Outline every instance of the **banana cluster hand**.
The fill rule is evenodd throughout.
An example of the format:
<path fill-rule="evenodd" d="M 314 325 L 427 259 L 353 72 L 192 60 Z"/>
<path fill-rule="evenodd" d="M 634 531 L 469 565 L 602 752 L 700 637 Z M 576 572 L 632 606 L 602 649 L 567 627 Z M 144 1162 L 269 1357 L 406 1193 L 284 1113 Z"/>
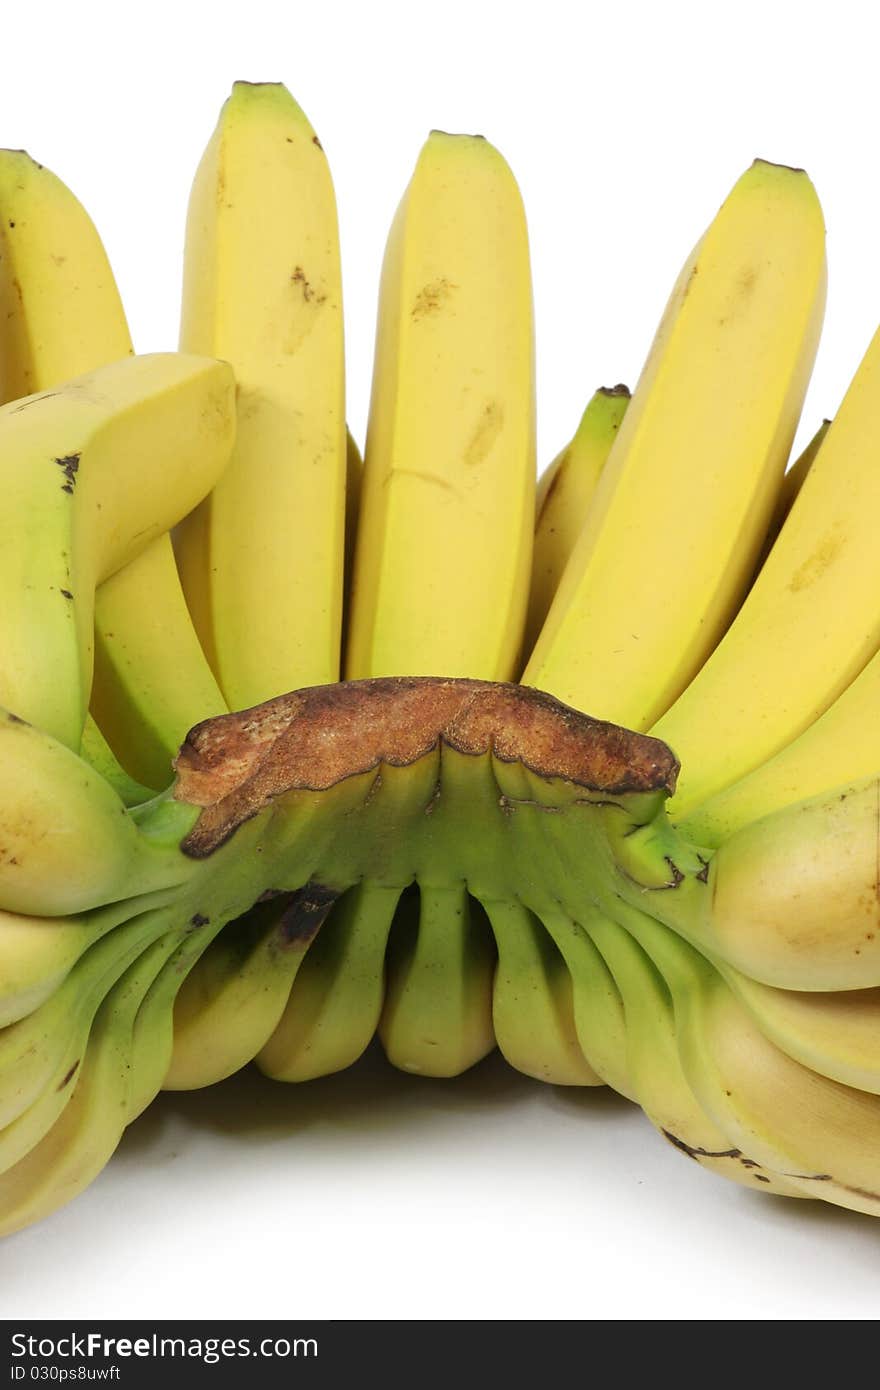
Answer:
<path fill-rule="evenodd" d="M 0 151 L 0 1141 L 0 1233 L 20 1229 L 76 1195 L 105 1165 L 125 1128 L 161 1090 L 208 1086 L 252 1062 L 278 1081 L 301 1082 L 350 1066 L 376 1036 L 394 1066 L 431 1077 L 454 1077 L 498 1048 L 513 1067 L 548 1084 L 616 1088 L 685 1156 L 747 1187 L 880 1213 L 880 950 L 877 843 L 880 797 L 880 550 L 877 539 L 880 338 L 871 345 L 839 410 L 785 472 L 820 333 L 825 297 L 824 217 L 805 172 L 758 160 L 739 180 L 680 272 L 633 395 L 622 385 L 594 393 L 571 440 L 536 483 L 532 289 L 525 212 L 510 166 L 485 138 L 433 132 L 422 148 L 392 226 L 381 276 L 372 399 L 363 464 L 346 424 L 341 266 L 335 199 L 326 156 L 308 119 L 282 85 L 236 83 L 195 176 L 187 224 L 180 352 L 136 357 L 102 242 L 82 206 L 55 176 L 20 152 Z"/>

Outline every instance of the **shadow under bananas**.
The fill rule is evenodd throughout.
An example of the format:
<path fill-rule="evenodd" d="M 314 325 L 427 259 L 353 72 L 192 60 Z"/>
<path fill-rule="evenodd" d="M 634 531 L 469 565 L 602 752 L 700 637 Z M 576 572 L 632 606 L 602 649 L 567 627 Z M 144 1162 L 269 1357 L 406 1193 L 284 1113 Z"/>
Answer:
<path fill-rule="evenodd" d="M 402 1137 L 432 1125 L 438 1116 L 471 1116 L 476 1124 L 487 1112 L 501 1109 L 531 1111 L 537 1096 L 551 1109 L 573 1113 L 584 1128 L 584 1153 L 590 1153 L 590 1130 L 596 1127 L 606 1134 L 609 1124 L 644 1130 L 645 1143 L 668 1148 L 670 1161 L 678 1170 L 684 1159 L 656 1133 L 640 1109 L 609 1087 L 552 1086 L 515 1071 L 497 1050 L 462 1075 L 447 1080 L 409 1075 L 389 1065 L 378 1042 L 374 1042 L 358 1062 L 342 1072 L 308 1082 L 294 1084 L 272 1081 L 250 1065 L 220 1083 L 199 1090 L 162 1093 L 128 1129 L 110 1164 L 120 1170 L 128 1165 L 139 1172 L 149 1162 L 163 1166 L 177 1158 L 186 1147 L 186 1132 L 236 1136 L 264 1142 L 267 1136 L 281 1143 L 305 1132 L 328 1131 L 357 1145 L 365 1134 L 400 1132 Z M 853 1211 L 821 1201 L 799 1201 L 723 1183 L 736 1225 L 755 1223 L 764 1230 L 770 1222 L 781 1236 L 807 1231 L 842 1235 L 852 1252 L 865 1248 L 873 1261 L 880 1239 L 880 1225 Z M 705 1173 L 714 1193 L 718 1187 L 716 1175 Z"/>
<path fill-rule="evenodd" d="M 736 1214 L 743 1219 L 754 1217 L 762 1226 L 771 1220 L 786 1230 L 805 1229 L 839 1231 L 862 1243 L 867 1242 L 875 1251 L 880 1245 L 880 1223 L 859 1212 L 820 1200 L 795 1200 L 775 1193 L 723 1182 L 722 1187 L 728 1203 L 735 1203 L 740 1210 Z M 634 1122 L 644 1127 L 648 1138 L 667 1150 L 670 1161 L 678 1171 L 684 1157 L 672 1144 L 662 1138 L 641 1110 L 609 1088 L 583 1088 L 553 1087 L 554 1106 L 576 1110 L 580 1116 L 599 1118 L 621 1108 L 632 1111 Z M 716 1192 L 720 1189 L 716 1175 L 703 1169 L 706 1178 Z M 695 1168 L 700 1166 L 694 1159 L 686 1160 Z M 602 1110 L 602 1101 L 609 1107 Z M 600 1105 L 593 1109 L 596 1100 Z"/>
<path fill-rule="evenodd" d="M 148 1109 L 128 1128 L 113 1160 L 114 1164 L 140 1163 L 164 1142 L 173 1124 L 225 1134 L 291 1136 L 316 1127 L 347 1132 L 390 1130 L 412 1131 L 413 1126 L 431 1123 L 436 1115 L 479 1115 L 491 1109 L 531 1105 L 537 1093 L 565 1096 L 565 1104 L 574 1104 L 585 1120 L 605 1121 L 611 1113 L 637 1115 L 635 1107 L 607 1087 L 577 1088 L 577 1096 L 567 1096 L 569 1088 L 549 1086 L 513 1070 L 496 1051 L 461 1075 L 447 1080 L 406 1074 L 389 1065 L 378 1043 L 374 1043 L 356 1064 L 338 1073 L 311 1081 L 292 1084 L 270 1080 L 250 1065 L 222 1082 L 199 1090 L 161 1093 Z"/>
<path fill-rule="evenodd" d="M 767 1194 L 740 1189 L 737 1194 L 747 1201 L 754 1198 L 756 1206 L 763 1207 L 769 1205 L 774 1219 L 780 1228 L 791 1229 L 838 1232 L 872 1250 L 875 1258 L 880 1251 L 880 1233 L 876 1219 L 856 1211 L 819 1200 L 793 1201 L 781 1195 Z"/>

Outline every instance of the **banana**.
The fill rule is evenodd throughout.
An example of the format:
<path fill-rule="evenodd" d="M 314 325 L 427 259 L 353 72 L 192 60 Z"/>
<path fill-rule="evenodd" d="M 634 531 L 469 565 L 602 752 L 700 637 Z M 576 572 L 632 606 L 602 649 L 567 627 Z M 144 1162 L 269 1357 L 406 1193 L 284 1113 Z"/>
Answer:
<path fill-rule="evenodd" d="M 630 400 L 630 392 L 625 385 L 599 388 L 588 403 L 574 436 L 540 477 L 536 497 L 536 522 L 530 591 L 527 612 L 525 650 L 531 652 L 546 617 L 556 590 L 584 523 L 599 478 Z"/>
<path fill-rule="evenodd" d="M 795 1061 L 770 1042 L 716 976 L 711 989 L 705 987 L 699 996 L 694 1023 L 684 1034 L 685 1066 L 705 1104 L 739 1143 L 762 1162 L 778 1170 L 807 1196 L 819 1198 L 853 1210 L 880 1216 L 880 1098 L 824 1077 Z"/>
<path fill-rule="evenodd" d="M 706 1168 L 744 1186 L 791 1196 L 805 1195 L 794 1184 L 745 1155 L 702 1108 L 686 1078 L 679 1055 L 673 1001 L 665 981 L 637 941 L 612 920 L 596 916 L 591 919 L 591 935 L 611 971 L 624 1003 L 628 1069 L 639 1103 L 652 1124 L 675 1147 Z"/>
<path fill-rule="evenodd" d="M 746 774 L 714 794 L 681 819 L 679 826 L 683 834 L 697 843 L 711 847 L 718 846 L 744 826 L 792 804 L 815 796 L 828 789 L 864 779 L 880 768 L 880 722 L 875 718 L 880 698 L 880 654 L 875 654 L 855 679 L 819 717 L 787 745 Z"/>
<path fill-rule="evenodd" d="M 788 1056 L 766 1038 L 716 970 L 692 948 L 644 914 L 625 909 L 624 924 L 638 939 L 665 977 L 673 995 L 679 1052 L 687 1078 L 700 1102 L 735 1145 L 808 1196 L 880 1216 L 880 1098 L 822 1076 Z"/>
<path fill-rule="evenodd" d="M 468 895 L 465 884 L 436 886 L 420 883 L 417 898 L 412 893 L 402 899 L 389 942 L 385 997 L 378 1033 L 389 1062 L 402 1070 L 438 1077 L 456 1076 L 484 1058 L 496 1046 L 492 1020 L 492 983 L 496 961 L 494 943 L 482 907 Z"/>
<path fill-rule="evenodd" d="M 137 915 L 146 905 L 144 899 L 125 899 L 97 911 L 67 918 L 47 917 L 0 912 L 0 1030 L 30 1015 L 52 996 L 87 949 L 114 927 Z"/>
<path fill-rule="evenodd" d="M 201 648 L 187 608 L 168 535 L 161 537 L 100 586 L 95 601 L 95 659 L 91 706 L 99 726 L 129 775 L 154 791 L 164 789 L 173 779 L 172 761 L 190 728 L 200 721 L 227 712 L 227 706 Z"/>
<path fill-rule="evenodd" d="M 51 997 L 92 939 L 91 924 L 74 918 L 66 920 L 2 912 L 0 916 L 0 1030 L 30 1015 Z"/>
<path fill-rule="evenodd" d="M 92 713 L 87 713 L 81 740 L 80 755 L 86 763 L 102 776 L 111 786 L 126 807 L 135 807 L 153 796 L 152 790 L 137 782 L 122 767 L 95 721 Z M 96 665 L 99 660 L 100 643 L 96 645 Z M 96 596 L 96 608 L 100 608 L 100 590 Z"/>
<path fill-rule="evenodd" d="M 782 989 L 824 992 L 870 989 L 880 985 L 880 901 L 877 894 L 877 827 L 880 820 L 880 778 L 876 773 L 857 782 L 831 789 L 745 825 L 714 850 L 691 844 L 662 813 L 636 827 L 618 829 L 609 821 L 615 865 L 611 882 L 616 900 L 646 911 L 710 958 L 764 984 Z M 598 893 L 608 892 L 608 875 L 594 885 Z"/>
<path fill-rule="evenodd" d="M 518 188 L 503 157 L 483 138 L 434 132 L 427 139 L 391 228 L 382 271 L 374 370 L 354 571 L 346 667 L 348 678 L 405 674 L 434 674 L 506 680 L 513 677 L 522 644 L 534 522 L 534 388 L 531 283 L 525 218 Z"/>
<path fill-rule="evenodd" d="M 375 619 L 385 670 L 468 671 L 476 661 L 493 676 L 511 672 L 521 640 L 533 508 L 534 462 L 531 298 L 524 220 L 518 192 L 506 165 L 485 141 L 436 136 L 425 147 L 391 239 L 380 315 L 379 346 L 358 529 L 349 633 L 349 671 L 356 670 Z M 493 1047 L 490 979 L 495 960 L 489 930 L 460 882 L 421 885 L 418 926 L 411 914 L 397 925 L 379 1032 L 394 1064 L 435 1075 L 451 1075 L 472 1064 Z M 375 944 L 388 930 L 386 897 L 365 914 L 355 905 L 330 920 L 306 957 L 278 1028 L 258 1058 L 267 1073 L 297 1080 L 343 1064 L 364 1049 L 382 1002 Z M 409 525 L 456 532 L 462 542 L 479 535 L 481 572 L 485 566 L 487 506 L 498 518 L 500 497 L 503 508 L 492 581 L 473 593 L 469 621 L 444 627 L 431 597 L 442 578 L 442 549 L 427 539 L 433 573 L 392 587 L 385 581 L 411 559 L 413 538 L 425 552 L 424 535 Z M 473 392 L 473 420 L 463 438 L 449 442 L 436 432 L 452 402 Z M 352 995 L 360 1003 L 335 1046 L 324 1020 L 340 1018 L 340 1003 Z M 389 477 L 414 446 L 429 475 Z M 474 374 L 487 355 L 499 364 L 491 379 L 474 386 Z M 430 201 L 446 183 L 447 219 L 435 218 Z M 412 295 L 413 311 L 406 317 L 392 306 L 400 294 Z M 382 593 L 365 587 L 365 572 L 377 580 L 383 569 Z M 410 612 L 401 625 L 394 611 L 403 596 Z M 439 467 L 445 487 L 430 482 Z M 389 531 L 386 502 L 396 518 Z M 402 398 L 408 416 L 394 414 Z M 357 963 L 365 946 L 367 970 Z M 374 647 L 368 669 L 377 671 Z M 390 428 L 395 442 L 381 443 Z"/>
<path fill-rule="evenodd" d="M 139 1007 L 133 1024 L 130 1060 L 131 1082 L 128 1098 L 128 1120 L 129 1124 L 148 1107 L 165 1084 L 172 1061 L 174 1041 L 174 1012 L 177 996 L 188 980 L 191 971 L 211 945 L 224 921 L 223 913 L 215 923 L 204 913 L 191 919 L 181 939 L 179 935 L 172 940 L 172 951 L 148 988 Z"/>
<path fill-rule="evenodd" d="M 122 307 L 103 246 L 86 211 L 62 181 L 23 151 L 0 150 L 0 323 L 0 402 L 6 402 L 54 387 L 64 381 L 132 354 L 132 347 Z"/>
<path fill-rule="evenodd" d="M 561 913 L 544 912 L 542 921 L 565 962 L 571 979 L 576 1034 L 582 1054 L 601 1080 L 627 1099 L 635 1100 L 634 1083 L 629 1070 L 624 1005 L 613 977 L 585 927 Z M 598 910 L 593 909 L 583 917 L 586 924 L 591 925 Z"/>
<path fill-rule="evenodd" d="M 346 432 L 338 233 L 332 185 L 318 138 L 283 86 L 236 84 L 195 178 L 188 222 L 181 344 L 216 357 L 133 357 L 120 301 L 96 229 L 63 184 L 20 153 L 0 153 L 0 398 L 0 592 L 0 1234 L 39 1218 L 88 1184 L 157 1090 L 206 1086 L 254 1060 L 267 1075 L 298 1082 L 350 1065 L 377 1033 L 392 1064 L 424 1075 L 455 1076 L 499 1046 L 514 1067 L 553 1084 L 615 1086 L 686 1154 L 748 1186 L 880 1213 L 880 908 L 878 904 L 880 605 L 880 561 L 870 540 L 879 334 L 838 413 L 782 479 L 824 311 L 822 212 L 805 174 L 758 161 L 737 185 L 678 279 L 631 405 L 624 387 L 598 393 L 535 497 L 531 286 L 524 210 L 508 166 L 484 139 L 433 133 L 422 150 L 385 250 L 366 465 Z M 684 763 L 675 797 L 676 759 L 665 745 L 576 713 L 581 707 L 663 735 Z M 536 639 L 524 679 L 571 702 L 506 684 Z M 342 625 L 348 675 L 394 679 L 338 681 Z M 779 531 L 745 599 L 762 543 Z"/>
<path fill-rule="evenodd" d="M 56 176 L 20 151 L 0 151 L 0 310 L 6 308 L 0 352 L 0 401 L 51 390 L 71 378 L 132 354 L 133 350 L 122 304 L 101 239 L 83 206 Z M 95 665 L 92 701 L 103 730 L 86 721 L 85 754 L 126 796 L 136 796 L 101 734 L 108 734 L 131 771 L 158 790 L 170 779 L 170 759 L 191 724 L 226 709 L 194 634 L 180 587 L 170 537 L 163 535 L 97 590 L 95 602 Z"/>
<path fill-rule="evenodd" d="M 719 961 L 719 971 L 766 1037 L 784 1052 L 812 1070 L 859 1090 L 880 1094 L 880 988 L 827 992 L 810 992 L 778 989 L 756 982 Z"/>
<path fill-rule="evenodd" d="M 283 85 L 236 83 L 195 176 L 187 219 L 181 348 L 224 358 L 234 366 L 238 387 L 239 433 L 232 464 L 219 485 L 178 530 L 175 543 L 184 590 L 197 630 L 229 707 L 240 710 L 287 691 L 338 679 L 344 550 L 346 454 L 341 276 L 335 199 L 326 157 L 308 120 Z"/>
<path fill-rule="evenodd" d="M 381 1016 L 385 990 L 385 958 L 390 929 L 402 890 L 365 880 L 341 897 L 310 947 L 293 983 L 285 1010 L 273 1034 L 257 1056 L 257 1064 L 266 1075 L 283 1081 L 302 1081 L 336 1072 L 354 1063 L 373 1039 Z"/>
<path fill-rule="evenodd" d="M 785 467 L 815 355 L 824 309 L 826 275 L 823 216 L 813 188 L 804 172 L 757 160 L 737 183 L 677 280 L 632 400 L 594 494 L 585 523 L 522 679 L 591 714 L 640 730 L 653 725 L 696 674 L 729 623 L 749 582 Z"/>
<path fill-rule="evenodd" d="M 72 1199 L 98 1175 L 116 1148 L 128 1120 L 132 1082 L 131 1058 L 133 1025 L 141 1000 L 169 955 L 173 940 L 166 937 L 154 942 L 124 972 L 100 1003 L 89 1031 L 81 1062 L 63 1088 L 65 1102 L 51 1125 L 16 1163 L 0 1173 L 0 1235 L 7 1234 L 35 1221 Z M 0 1156 L 4 1145 L 5 1131 L 0 1133 Z"/>
<path fill-rule="evenodd" d="M 168 908 L 143 912 L 104 936 L 83 955 L 54 994 L 32 1014 L 0 1032 L 0 1174 L 15 1165 L 47 1133 L 71 1097 L 96 1013 L 125 970 L 167 934 Z"/>
<path fill-rule="evenodd" d="M 341 650 L 345 650 L 350 612 L 350 598 L 363 472 L 363 460 L 357 444 L 349 431 L 347 435 L 346 460 L 344 568 L 342 629 Z"/>
<path fill-rule="evenodd" d="M 91 689 L 94 590 L 184 514 L 213 485 L 227 463 L 234 432 L 233 381 L 226 364 L 174 353 L 125 359 L 76 378 L 53 390 L 0 407 L 0 483 L 5 501 L 0 523 L 0 586 L 6 597 L 0 613 L 0 704 L 78 750 Z M 174 470 L 156 468 L 156 459 L 174 454 Z"/>
<path fill-rule="evenodd" d="M 214 934 L 254 898 L 255 867 L 252 840 L 259 827 L 252 822 L 241 845 L 245 863 L 223 854 L 207 874 L 191 871 L 192 883 L 125 903 L 90 918 L 93 939 L 53 994 L 29 1015 L 0 1032 L 0 1230 L 13 1230 L 55 1207 L 94 1177 L 112 1153 L 124 1126 L 156 1092 L 170 1053 L 170 1020 L 175 997 L 193 960 L 205 950 Z M 157 803 L 137 809 L 143 819 L 138 829 L 144 841 L 176 850 L 181 823 L 178 806 Z"/>
<path fill-rule="evenodd" d="M 251 1062 L 273 1034 L 284 1011 L 296 974 L 310 945 L 332 905 L 332 899 L 313 903 L 307 889 L 258 904 L 244 917 L 226 925 L 187 974 L 175 998 L 173 1019 L 173 1050 L 161 1084 L 165 1090 L 187 1090 L 213 1084 Z"/>
<path fill-rule="evenodd" d="M 248 922 L 260 918 L 272 901 L 281 901 L 284 918 L 281 931 L 275 929 L 269 955 L 269 977 L 254 981 L 245 968 L 240 979 L 227 979 L 213 964 L 207 971 L 207 991 L 203 988 L 204 1017 L 195 1007 L 189 1020 L 182 1009 L 182 1039 L 176 1065 L 208 1071 L 204 1081 L 190 1077 L 188 1085 L 206 1084 L 226 1066 L 226 1075 L 254 1055 L 247 1041 L 271 1028 L 272 997 L 285 989 L 272 978 L 286 969 L 285 956 L 299 954 L 298 931 L 306 938 L 305 924 L 310 916 L 307 892 L 270 895 L 258 867 L 262 850 L 258 820 L 252 820 L 244 832 L 247 843 L 239 844 L 225 860 L 223 853 L 208 868 L 207 879 L 196 876 L 184 908 L 178 900 L 177 924 L 183 924 L 172 942 L 172 952 L 145 994 L 134 1022 L 131 1051 L 131 1084 L 128 1103 L 129 1123 L 143 1111 L 167 1083 L 175 1063 L 175 1011 L 180 993 L 191 988 L 191 978 L 226 930 L 237 941 Z M 254 1001 L 261 985 L 265 993 Z M 267 1023 L 260 1004 L 270 1016 Z"/>
<path fill-rule="evenodd" d="M 830 426 L 831 420 L 826 418 L 795 461 L 787 470 L 782 480 L 758 560 L 755 573 L 759 572 L 779 534 L 785 521 L 806 478 Z"/>
<path fill-rule="evenodd" d="M 493 1030 L 500 1052 L 513 1067 L 527 1075 L 557 1085 L 603 1085 L 603 1080 L 586 1060 L 579 1045 L 575 1021 L 572 982 L 562 956 L 538 920 L 518 902 L 486 902 L 485 907 L 495 938 L 498 956 L 492 995 Z"/>
<path fill-rule="evenodd" d="M 880 331 L 875 336 L 824 439 L 773 548 L 729 630 L 687 690 L 651 731 L 674 748 L 683 768 L 669 813 L 681 822 L 712 796 L 771 758 L 817 720 L 855 678 L 880 646 L 880 558 L 871 518 L 880 501 L 876 440 L 880 432 Z"/>
<path fill-rule="evenodd" d="M 238 383 L 239 436 L 233 460 L 221 483 L 177 530 L 175 544 L 187 602 L 225 697 L 233 707 L 247 707 L 296 687 L 338 679 L 345 526 L 354 527 L 356 496 L 346 499 L 348 476 L 355 494 L 361 460 L 345 428 L 341 281 L 335 203 L 326 157 L 304 114 L 281 85 L 236 83 L 196 174 L 188 215 L 181 342 L 185 349 L 213 352 L 234 364 Z M 248 1062 L 273 1033 L 306 942 L 287 943 L 283 918 L 277 932 L 270 929 L 243 954 L 236 927 L 228 925 L 187 974 L 175 1007 L 173 1049 L 162 1084 L 174 1088 L 204 1085 Z M 151 766 L 137 769 L 153 783 L 168 763 L 172 739 L 157 740 Z M 142 732 L 126 763 L 133 770 L 146 751 Z M 200 698 L 204 715 L 218 712 L 208 705 L 208 687 Z M 129 720 L 122 703 L 115 721 L 122 730 Z M 157 686 L 151 709 L 162 711 L 162 689 Z M 179 742 L 185 730 L 163 721 Z"/>
<path fill-rule="evenodd" d="M 335 684 L 292 693 L 250 711 L 209 722 L 193 731 L 178 759 L 174 803 L 204 808 L 182 849 L 197 860 L 219 854 L 209 868 L 242 861 L 239 836 L 250 826 L 260 853 L 259 878 L 285 891 L 306 885 L 342 901 L 323 926 L 297 974 L 283 1018 L 258 1059 L 270 1074 L 300 1079 L 317 1061 L 351 1052 L 348 1035 L 335 1053 L 320 1026 L 336 1006 L 339 1031 L 346 1016 L 363 1049 L 362 1020 L 374 1027 L 390 912 L 364 924 L 365 950 L 350 950 L 359 916 L 354 885 L 395 893 L 412 884 L 392 937 L 380 1033 L 395 1064 L 447 1076 L 478 1059 L 492 1044 L 492 981 L 496 971 L 491 935 L 471 899 L 487 904 L 517 901 L 552 929 L 552 913 L 560 915 L 559 949 L 569 965 L 575 1032 L 592 1071 L 626 1089 L 614 1056 L 615 1021 L 622 1035 L 622 1006 L 608 974 L 573 915 L 592 896 L 591 879 L 630 865 L 634 893 L 670 876 L 664 840 L 639 844 L 643 865 L 630 848 L 641 828 L 653 828 L 674 775 L 673 755 L 659 742 L 590 720 L 542 694 L 511 685 L 457 679 L 400 677 Z M 227 1019 L 229 1033 L 236 1031 L 235 1000 L 253 997 L 269 961 L 248 950 L 238 985 L 228 975 L 233 949 L 219 941 L 188 981 L 189 1025 L 197 1037 L 199 999 Z M 702 859 L 669 830 L 667 837 L 696 883 L 690 898 L 704 894 Z M 566 984 L 556 977 L 556 1027 L 568 1011 Z M 147 825 L 156 812 L 144 807 L 137 823 Z M 494 916 L 499 933 L 505 916 L 499 907 Z M 563 939 L 581 932 L 585 945 Z M 230 1047 L 221 1037 L 218 1057 Z"/>
<path fill-rule="evenodd" d="M 175 887 L 188 879 L 192 866 L 175 849 L 145 836 L 108 783 L 66 746 L 12 714 L 0 712 L 0 765 L 4 769 L 0 802 L 0 908 L 6 912 L 43 917 L 65 917 L 137 895 Z"/>
<path fill-rule="evenodd" d="M 862 781 L 825 792 L 767 816 L 740 829 L 720 846 L 709 862 L 702 908 L 687 931 L 696 944 L 759 982 L 797 991 L 858 990 L 880 986 L 880 903 L 877 892 L 877 846 L 880 817 L 880 778 L 876 773 Z"/>

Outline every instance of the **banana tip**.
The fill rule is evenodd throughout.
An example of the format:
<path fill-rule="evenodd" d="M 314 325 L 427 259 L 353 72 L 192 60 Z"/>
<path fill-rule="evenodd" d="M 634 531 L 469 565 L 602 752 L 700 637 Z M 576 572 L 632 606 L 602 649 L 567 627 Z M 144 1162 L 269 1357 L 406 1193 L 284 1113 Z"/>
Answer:
<path fill-rule="evenodd" d="M 785 170 L 792 173 L 805 175 L 807 171 L 803 167 L 789 165 L 779 161 L 773 161 L 759 157 L 756 157 L 753 161 L 752 168 L 763 166 Z"/>

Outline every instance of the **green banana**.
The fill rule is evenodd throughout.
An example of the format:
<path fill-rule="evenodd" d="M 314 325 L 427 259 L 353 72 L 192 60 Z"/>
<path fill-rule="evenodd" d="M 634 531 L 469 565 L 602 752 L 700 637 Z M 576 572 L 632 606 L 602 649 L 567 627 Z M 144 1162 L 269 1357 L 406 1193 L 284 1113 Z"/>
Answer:
<path fill-rule="evenodd" d="M 434 1076 L 455 1076 L 481 1060 L 496 1046 L 492 1020 L 492 983 L 496 961 L 494 943 L 483 911 L 469 896 L 464 884 L 436 886 L 420 882 L 416 899 L 405 896 L 397 913 L 388 948 L 386 993 L 378 1033 L 390 1062 L 403 1070 Z"/>
<path fill-rule="evenodd" d="M 312 941 L 293 982 L 284 1011 L 274 1031 L 257 1056 L 257 1065 L 265 1074 L 278 1080 L 303 1081 L 338 1071 L 358 1060 L 374 1036 L 381 1016 L 385 992 L 385 958 L 390 929 L 402 890 L 364 879 L 342 895 Z"/>
<path fill-rule="evenodd" d="M 492 1022 L 498 1048 L 509 1064 L 527 1075 L 558 1085 L 602 1085 L 603 1081 L 584 1056 L 579 1041 L 575 1017 L 573 985 L 565 961 L 541 923 L 518 902 L 486 903 L 486 911 L 495 936 L 498 959 L 492 994 Z"/>

